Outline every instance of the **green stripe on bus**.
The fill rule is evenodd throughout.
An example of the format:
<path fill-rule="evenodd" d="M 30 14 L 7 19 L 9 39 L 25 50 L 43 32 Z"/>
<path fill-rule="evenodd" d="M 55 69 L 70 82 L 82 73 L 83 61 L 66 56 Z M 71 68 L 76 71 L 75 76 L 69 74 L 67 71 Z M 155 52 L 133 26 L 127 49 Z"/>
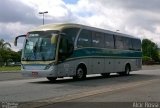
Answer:
<path fill-rule="evenodd" d="M 109 49 L 105 49 L 89 48 L 85 48 L 83 49 L 79 49 L 75 50 L 70 58 L 85 57 L 94 57 L 92 56 L 97 57 L 111 57 L 116 58 L 114 57 L 119 58 L 117 57 L 123 58 L 121 57 L 126 58 L 140 58 L 142 57 L 142 53 L 141 51 L 125 50 L 119 50 Z"/>
<path fill-rule="evenodd" d="M 66 61 L 69 61 L 81 59 L 91 58 L 102 59 L 141 59 L 141 57 L 137 58 L 139 57 L 118 57 L 114 56 L 116 57 L 110 56 L 82 56 L 84 57 L 80 57 L 70 58 L 66 59 Z"/>

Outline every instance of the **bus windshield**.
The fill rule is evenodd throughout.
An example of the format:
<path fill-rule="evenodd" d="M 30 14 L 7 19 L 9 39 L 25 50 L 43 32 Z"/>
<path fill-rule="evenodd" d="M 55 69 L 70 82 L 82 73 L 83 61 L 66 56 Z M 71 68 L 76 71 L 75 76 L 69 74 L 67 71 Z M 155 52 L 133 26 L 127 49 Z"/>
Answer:
<path fill-rule="evenodd" d="M 55 54 L 57 41 L 57 37 L 58 35 L 56 33 L 47 31 L 39 31 L 37 32 L 32 32 L 28 33 L 24 47 L 22 55 L 22 61 L 43 61 L 54 60 L 55 58 Z"/>

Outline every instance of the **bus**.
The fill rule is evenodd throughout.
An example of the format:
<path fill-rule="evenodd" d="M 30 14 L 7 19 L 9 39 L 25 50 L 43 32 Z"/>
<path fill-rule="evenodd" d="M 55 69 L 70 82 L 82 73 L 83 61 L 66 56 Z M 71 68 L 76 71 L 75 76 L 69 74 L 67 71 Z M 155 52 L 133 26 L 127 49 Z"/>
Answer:
<path fill-rule="evenodd" d="M 25 37 L 24 43 L 22 51 L 21 64 L 21 70 L 23 76 L 34 77 L 46 77 L 50 81 L 55 81 L 57 78 L 70 77 L 81 80 L 86 78 L 86 75 L 93 74 L 100 74 L 105 77 L 109 76 L 112 73 L 117 73 L 120 75 L 129 75 L 131 71 L 141 70 L 142 64 L 141 40 L 129 35 L 107 30 L 87 26 L 79 24 L 67 23 L 62 24 L 49 24 L 38 27 L 30 31 L 25 35 L 21 35 L 16 37 L 14 43 L 16 47 L 17 41 L 19 37 Z"/>

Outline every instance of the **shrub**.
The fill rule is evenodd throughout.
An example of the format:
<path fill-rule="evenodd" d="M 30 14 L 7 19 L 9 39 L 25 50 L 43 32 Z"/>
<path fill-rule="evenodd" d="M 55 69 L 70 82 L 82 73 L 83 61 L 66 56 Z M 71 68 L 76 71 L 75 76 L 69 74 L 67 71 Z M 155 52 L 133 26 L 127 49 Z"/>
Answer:
<path fill-rule="evenodd" d="M 152 58 L 147 56 L 143 56 L 142 59 L 142 64 L 149 65 L 151 65 L 155 63 L 153 59 Z"/>

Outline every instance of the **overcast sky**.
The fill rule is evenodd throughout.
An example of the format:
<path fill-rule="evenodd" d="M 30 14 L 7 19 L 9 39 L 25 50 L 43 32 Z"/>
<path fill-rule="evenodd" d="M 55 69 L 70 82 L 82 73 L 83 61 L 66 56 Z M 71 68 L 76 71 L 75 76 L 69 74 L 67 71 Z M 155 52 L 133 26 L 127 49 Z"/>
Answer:
<path fill-rule="evenodd" d="M 114 31 L 119 30 L 119 32 L 128 34 L 133 35 L 142 39 L 145 38 L 151 39 L 153 41 L 160 47 L 160 0 L 0 0 L 0 38 L 2 38 L 6 41 L 11 43 L 13 49 L 17 51 L 22 47 L 22 40 L 20 40 L 17 47 L 13 47 L 13 41 L 16 36 L 22 34 L 26 34 L 28 30 L 33 28 L 42 24 L 42 15 L 37 14 L 41 11 L 48 11 L 48 14 L 45 15 L 45 23 L 67 23 L 65 22 L 72 23 L 77 23 L 96 27 Z"/>

